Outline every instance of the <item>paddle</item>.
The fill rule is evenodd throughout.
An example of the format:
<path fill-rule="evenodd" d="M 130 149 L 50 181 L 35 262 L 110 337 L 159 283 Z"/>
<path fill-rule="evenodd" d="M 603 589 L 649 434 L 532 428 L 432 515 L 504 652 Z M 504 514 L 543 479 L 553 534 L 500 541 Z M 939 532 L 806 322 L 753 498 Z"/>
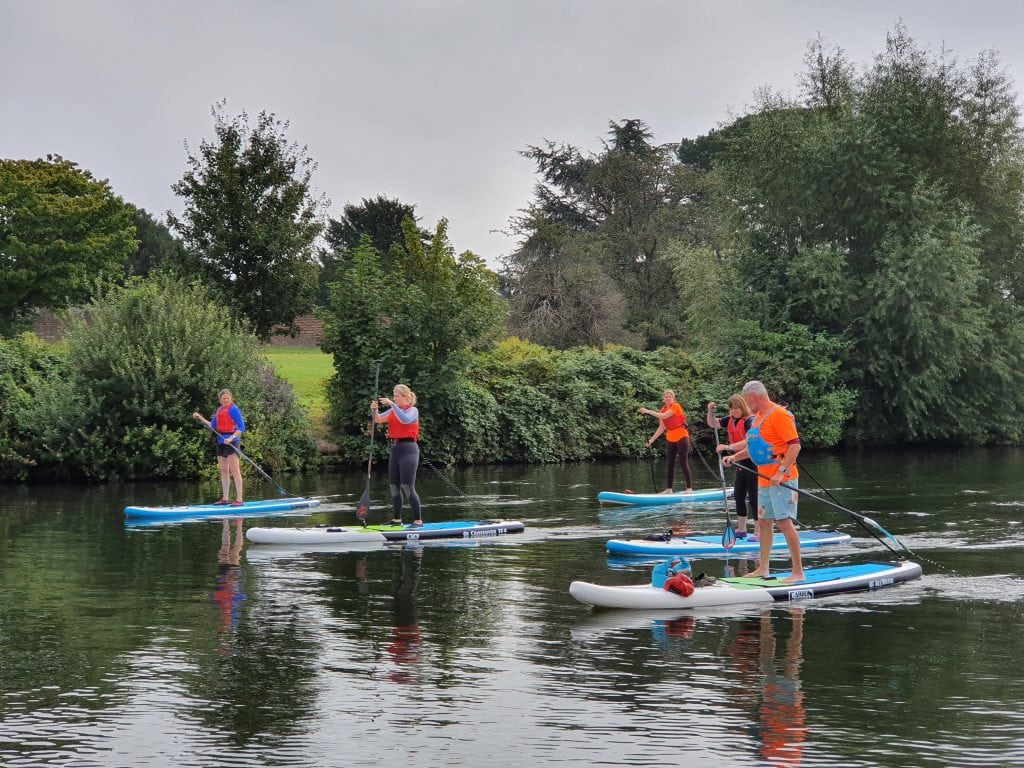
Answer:
<path fill-rule="evenodd" d="M 369 451 L 366 486 L 357 506 L 356 515 L 365 528 L 367 518 L 369 513 L 370 499 L 370 489 L 372 477 L 372 459 L 374 440 L 374 435 L 376 426 L 373 415 L 373 411 L 371 409 L 370 434 Z M 374 361 L 375 363 L 375 374 L 373 400 L 375 403 L 378 398 L 379 376 L 380 368 L 382 360 L 378 359 Z"/>
<path fill-rule="evenodd" d="M 718 465 L 723 493 L 723 502 L 725 513 L 725 526 L 722 536 L 722 545 L 726 550 L 730 550 L 734 546 L 736 539 L 735 531 L 730 521 L 728 496 L 721 453 L 718 452 L 717 448 L 719 444 L 719 434 L 718 427 L 715 425 L 714 430 L 716 455 L 718 459 Z"/>
<path fill-rule="evenodd" d="M 233 442 L 230 441 L 226 444 L 230 445 L 239 456 L 249 462 L 257 471 L 261 475 L 269 482 L 274 485 L 278 493 L 283 497 L 291 495 L 279 485 L 258 465 L 250 458 Z M 201 420 L 201 422 L 212 432 L 220 438 L 220 433 L 213 427 L 211 423 Z"/>
<path fill-rule="evenodd" d="M 868 526 L 872 526 L 896 543 L 903 551 L 914 554 L 911 549 L 907 547 L 893 535 L 872 519 L 840 505 L 829 501 L 789 483 L 781 482 L 781 486 L 797 493 L 813 499 L 846 513 L 859 523 L 872 535 L 895 554 L 899 553 L 882 539 Z M 736 462 L 735 466 L 739 469 L 750 473 L 762 478 L 770 480 L 772 478 Z"/>

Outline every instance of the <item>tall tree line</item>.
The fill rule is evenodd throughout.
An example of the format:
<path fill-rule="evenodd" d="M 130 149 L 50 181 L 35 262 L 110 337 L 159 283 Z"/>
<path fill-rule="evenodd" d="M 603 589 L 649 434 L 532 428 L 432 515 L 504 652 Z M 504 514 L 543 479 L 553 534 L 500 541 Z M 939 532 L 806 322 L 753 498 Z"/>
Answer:
<path fill-rule="evenodd" d="M 612 122 L 609 140 L 598 155 L 551 143 L 528 149 L 540 176 L 533 202 L 517 223 L 523 238 L 506 265 L 514 331 L 532 340 L 557 346 L 615 341 L 650 348 L 667 343 L 706 353 L 722 375 L 737 380 L 771 370 L 799 412 L 801 379 L 784 383 L 786 365 L 813 380 L 816 364 L 841 363 L 842 385 L 830 402 L 806 403 L 807 409 L 836 408 L 850 413 L 844 436 L 849 442 L 1018 441 L 1024 429 L 1007 416 L 1024 396 L 1014 382 L 1024 360 L 1024 328 L 1021 323 L 1024 175 L 1020 115 L 1013 89 L 995 54 L 987 52 L 963 66 L 945 52 L 933 55 L 898 25 L 875 60 L 861 68 L 819 40 L 810 43 L 798 97 L 762 92 L 753 110 L 726 126 L 672 147 L 656 146 L 642 121 Z"/>

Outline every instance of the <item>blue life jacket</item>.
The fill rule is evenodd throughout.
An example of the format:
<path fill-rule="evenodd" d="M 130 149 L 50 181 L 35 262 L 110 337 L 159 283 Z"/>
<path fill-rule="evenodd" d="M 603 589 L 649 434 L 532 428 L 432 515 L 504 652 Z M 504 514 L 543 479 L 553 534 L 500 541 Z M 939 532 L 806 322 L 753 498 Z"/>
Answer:
<path fill-rule="evenodd" d="M 778 464 L 781 457 L 775 454 L 775 450 L 771 444 L 764 440 L 760 433 L 762 423 L 779 405 L 773 405 L 748 431 L 746 436 L 747 442 L 747 449 L 753 462 L 760 466 L 768 466 Z"/>

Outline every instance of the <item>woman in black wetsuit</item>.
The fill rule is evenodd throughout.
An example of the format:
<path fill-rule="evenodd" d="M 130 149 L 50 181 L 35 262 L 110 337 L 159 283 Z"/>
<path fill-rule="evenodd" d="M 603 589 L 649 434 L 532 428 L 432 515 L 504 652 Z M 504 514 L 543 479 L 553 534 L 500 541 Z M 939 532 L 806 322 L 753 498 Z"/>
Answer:
<path fill-rule="evenodd" d="M 757 467 L 750 458 L 740 460 L 739 464 L 751 470 L 750 472 L 737 468 L 734 483 L 734 498 L 737 516 L 736 539 L 747 539 L 747 530 L 748 511 L 755 524 L 758 518 L 758 500 Z M 713 428 L 725 427 L 728 443 L 716 445 L 716 452 L 731 451 L 730 445 L 738 443 L 746 439 L 746 434 L 753 421 L 753 415 L 743 396 L 738 393 L 728 398 L 729 417 L 724 419 L 719 418 L 714 415 L 716 404 L 709 401 L 707 409 L 707 424 Z M 751 534 L 749 539 L 757 541 L 756 534 Z"/>
<path fill-rule="evenodd" d="M 393 524 L 400 525 L 404 495 L 408 497 L 413 513 L 413 525 L 423 525 L 420 501 L 415 489 L 415 481 L 419 458 L 419 413 L 415 405 L 417 396 L 404 383 L 394 386 L 393 398 L 382 397 L 371 403 L 375 423 L 387 423 L 388 436 L 392 445 L 388 465 L 389 486 L 393 505 Z M 388 407 L 383 413 L 379 412 L 379 404 Z"/>

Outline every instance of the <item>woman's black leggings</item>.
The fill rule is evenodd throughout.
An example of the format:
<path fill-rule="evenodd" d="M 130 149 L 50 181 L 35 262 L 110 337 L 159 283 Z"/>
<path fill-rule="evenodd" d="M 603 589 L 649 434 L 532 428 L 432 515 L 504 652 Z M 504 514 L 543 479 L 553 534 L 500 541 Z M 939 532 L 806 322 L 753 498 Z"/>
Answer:
<path fill-rule="evenodd" d="M 737 468 L 734 484 L 734 500 L 736 504 L 736 514 L 740 517 L 748 517 L 758 520 L 758 479 L 756 474 Z M 756 472 L 758 467 L 749 459 L 744 459 L 738 463 Z"/>
<path fill-rule="evenodd" d="M 677 455 L 685 477 L 687 489 L 692 487 L 692 479 L 690 467 L 688 462 L 689 444 L 689 436 L 676 442 L 667 442 L 667 488 L 674 488 L 674 480 L 675 466 Z"/>
<path fill-rule="evenodd" d="M 419 447 L 415 441 L 395 442 L 391 450 L 388 465 L 389 488 L 392 498 L 394 519 L 400 519 L 403 505 L 403 495 L 408 496 L 415 520 L 422 520 L 420 500 L 415 490 L 415 483 L 419 457 Z"/>

